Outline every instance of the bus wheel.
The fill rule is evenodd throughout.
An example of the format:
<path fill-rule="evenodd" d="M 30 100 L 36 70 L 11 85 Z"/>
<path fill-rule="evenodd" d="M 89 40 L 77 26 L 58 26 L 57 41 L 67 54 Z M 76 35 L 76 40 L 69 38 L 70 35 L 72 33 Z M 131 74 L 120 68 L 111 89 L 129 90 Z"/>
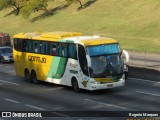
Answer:
<path fill-rule="evenodd" d="M 25 72 L 25 78 L 27 82 L 31 83 L 32 81 L 30 72 L 26 69 Z"/>
<path fill-rule="evenodd" d="M 37 79 L 37 76 L 35 72 L 36 71 L 32 71 L 31 76 L 31 80 L 32 78 L 33 83 L 38 84 L 39 83 Z"/>
<path fill-rule="evenodd" d="M 80 90 L 77 79 L 76 78 L 72 78 L 72 88 L 73 88 L 75 92 L 80 92 Z"/>
<path fill-rule="evenodd" d="M 1 57 L 0 61 L 3 65 L 4 63 L 4 59 L 2 58 Z"/>

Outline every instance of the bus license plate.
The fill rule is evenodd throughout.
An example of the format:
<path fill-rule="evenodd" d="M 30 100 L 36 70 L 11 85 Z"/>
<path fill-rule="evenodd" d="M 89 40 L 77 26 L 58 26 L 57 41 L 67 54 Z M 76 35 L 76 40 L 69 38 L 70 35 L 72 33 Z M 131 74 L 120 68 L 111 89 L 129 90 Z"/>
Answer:
<path fill-rule="evenodd" d="M 106 86 L 108 87 L 113 87 L 113 84 L 109 84 L 109 85 Z"/>

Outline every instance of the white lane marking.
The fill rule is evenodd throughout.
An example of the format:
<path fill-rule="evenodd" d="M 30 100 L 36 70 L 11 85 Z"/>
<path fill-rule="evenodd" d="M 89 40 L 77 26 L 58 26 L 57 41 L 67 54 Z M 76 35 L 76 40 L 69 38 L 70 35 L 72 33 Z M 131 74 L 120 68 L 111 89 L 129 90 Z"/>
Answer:
<path fill-rule="evenodd" d="M 130 79 L 132 79 L 140 81 L 149 82 L 156 83 L 160 83 L 160 82 L 155 81 L 151 80 L 143 79 L 133 78 L 127 77 Z"/>
<path fill-rule="evenodd" d="M 27 104 L 25 106 L 36 109 L 41 110 L 45 110 L 45 109 L 35 106 Z"/>
<path fill-rule="evenodd" d="M 88 99 L 83 99 L 86 101 L 88 101 L 100 104 L 107 106 L 112 107 L 123 109 L 130 109 L 128 108 L 119 106 L 111 104 L 108 104 L 101 102 Z M 134 110 L 136 109 L 132 109 L 130 110 Z"/>
<path fill-rule="evenodd" d="M 12 82 L 1 80 L 0 79 L 1 82 L 10 84 L 15 85 L 20 85 L 20 84 Z"/>
<path fill-rule="evenodd" d="M 4 100 L 15 103 L 21 103 L 18 101 L 6 98 Z"/>
<path fill-rule="evenodd" d="M 135 91 L 138 93 L 149 95 L 156 96 L 156 97 L 160 97 L 160 95 L 152 93 L 140 91 Z"/>

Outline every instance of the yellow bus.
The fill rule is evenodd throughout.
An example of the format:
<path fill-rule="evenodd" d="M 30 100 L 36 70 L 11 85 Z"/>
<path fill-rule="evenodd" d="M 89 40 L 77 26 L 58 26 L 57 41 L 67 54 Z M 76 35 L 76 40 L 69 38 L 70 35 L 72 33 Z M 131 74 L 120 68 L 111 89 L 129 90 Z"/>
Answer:
<path fill-rule="evenodd" d="M 77 92 L 82 89 L 91 90 L 96 90 L 105 89 L 123 86 L 125 84 L 124 65 L 122 54 L 122 50 L 121 50 L 118 42 L 114 39 L 97 36 L 84 36 L 80 33 L 74 32 L 57 32 L 37 33 L 31 32 L 33 33 L 21 33 L 14 35 L 14 49 L 13 49 L 15 69 L 17 76 L 25 77 L 28 82 L 38 83 L 38 81 L 44 81 L 57 84 L 74 87 L 72 88 Z"/>

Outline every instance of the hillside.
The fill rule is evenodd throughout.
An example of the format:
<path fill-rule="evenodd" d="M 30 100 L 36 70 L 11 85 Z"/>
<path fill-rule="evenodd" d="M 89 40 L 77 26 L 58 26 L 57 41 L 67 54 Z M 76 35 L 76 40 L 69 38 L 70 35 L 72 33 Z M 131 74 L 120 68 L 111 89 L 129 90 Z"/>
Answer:
<path fill-rule="evenodd" d="M 44 11 L 40 11 L 36 13 L 32 14 L 29 20 L 25 20 L 22 16 L 8 15 L 11 11 L 10 9 L 0 11 L 0 20 L 1 32 L 5 32 L 10 33 L 12 37 L 13 34 L 21 32 L 42 31 L 75 31 L 82 32 L 85 34 L 96 34 L 111 37 L 116 39 L 120 42 L 123 49 L 127 49 L 137 51 L 142 51 L 146 50 L 150 52 L 160 52 L 160 12 L 160 4 L 159 0 L 98 0 L 92 4 L 84 9 L 78 10 L 79 4 L 73 4 L 70 6 L 56 11 L 54 15 L 50 16 L 42 16 L 43 12 Z M 60 5 L 65 4 L 65 0 L 54 0 L 54 2 L 51 2 L 49 8 L 52 9 Z M 82 0 L 82 3 L 85 4 L 88 0 Z"/>

